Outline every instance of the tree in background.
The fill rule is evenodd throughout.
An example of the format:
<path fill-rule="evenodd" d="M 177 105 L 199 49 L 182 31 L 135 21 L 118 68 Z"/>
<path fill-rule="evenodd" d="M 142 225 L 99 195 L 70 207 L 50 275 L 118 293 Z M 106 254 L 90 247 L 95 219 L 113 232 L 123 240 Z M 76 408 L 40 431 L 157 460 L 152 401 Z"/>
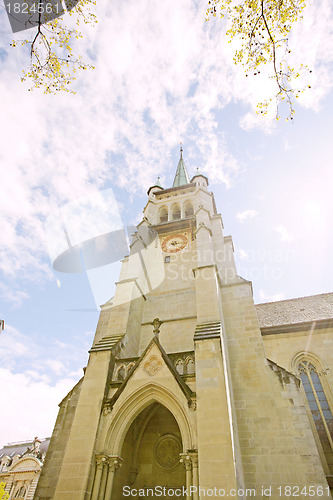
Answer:
<path fill-rule="evenodd" d="M 218 15 L 225 17 L 229 20 L 229 28 L 226 33 L 230 41 L 237 40 L 241 47 L 235 51 L 234 63 L 243 65 L 247 76 L 251 73 L 258 75 L 263 65 L 270 64 L 272 76 L 276 83 L 277 89 L 276 95 L 266 101 L 258 103 L 257 107 L 259 113 L 266 113 L 270 103 L 275 100 L 277 109 L 275 117 L 279 118 L 278 106 L 281 101 L 287 101 L 290 110 L 289 117 L 292 121 L 294 113 L 294 103 L 304 89 L 299 89 L 296 84 L 302 70 L 310 71 L 307 66 L 302 65 L 297 70 L 289 65 L 287 61 L 289 52 L 289 39 L 293 25 L 297 21 L 302 18 L 302 13 L 305 6 L 305 0 L 208 0 L 207 20 Z"/>
<path fill-rule="evenodd" d="M 218 16 L 225 17 L 229 20 L 229 28 L 226 33 L 230 41 L 237 40 L 240 48 L 235 51 L 234 62 L 243 65 L 247 76 L 251 73 L 258 75 L 263 65 L 270 64 L 272 76 L 276 82 L 277 92 L 271 99 L 258 103 L 258 113 L 267 113 L 268 106 L 275 100 L 277 105 L 276 117 L 279 117 L 278 108 L 280 101 L 286 101 L 289 106 L 289 118 L 293 120 L 295 99 L 305 90 L 295 86 L 302 70 L 310 70 L 304 65 L 297 69 L 289 65 L 287 60 L 290 53 L 289 40 L 293 24 L 301 18 L 306 0 L 208 0 L 207 19 Z M 29 69 L 23 72 L 22 81 L 30 80 L 32 84 L 31 88 L 43 88 L 45 93 L 55 93 L 61 90 L 72 92 L 70 85 L 76 78 L 76 70 L 93 68 L 79 57 L 74 56 L 72 47 L 74 39 L 82 38 L 79 28 L 80 22 L 94 25 L 97 21 L 96 17 L 90 10 L 96 0 L 64 0 L 70 16 L 74 16 L 76 21 L 72 29 L 66 25 L 68 18 L 62 16 L 59 12 L 55 13 L 55 7 L 62 9 L 61 0 L 25 0 L 20 4 L 15 0 L 11 0 L 12 12 L 8 12 L 9 3 L 5 6 L 13 27 L 16 14 L 15 5 L 28 5 L 30 16 L 25 16 L 25 30 L 35 25 L 37 30 L 30 39 L 26 39 L 13 41 L 12 46 L 27 45 L 30 53 L 30 62 Z M 47 10 L 50 6 L 53 11 Z"/>
<path fill-rule="evenodd" d="M 36 26 L 36 32 L 28 39 L 16 40 L 11 43 L 13 47 L 20 45 L 29 47 L 30 61 L 29 68 L 23 72 L 22 81 L 30 81 L 32 85 L 29 90 L 42 87 L 45 93 L 55 93 L 59 91 L 75 93 L 69 86 L 76 78 L 76 70 L 81 69 L 86 70 L 94 67 L 82 60 L 81 56 L 75 57 L 72 46 L 74 40 L 82 37 L 79 27 L 81 23 L 94 25 L 97 21 L 96 17 L 90 10 L 92 6 L 96 4 L 95 0 L 67 0 L 66 4 L 69 15 L 75 17 L 74 28 L 66 25 L 67 18 L 59 14 L 64 13 L 61 1 L 50 4 L 52 0 L 32 0 L 28 0 L 21 4 L 17 2 L 7 5 L 6 9 L 13 27 L 18 20 L 18 16 L 24 7 L 29 14 L 19 20 L 21 24 L 16 31 Z M 19 12 L 17 5 L 21 9 Z M 9 7 L 12 11 L 8 12 Z"/>

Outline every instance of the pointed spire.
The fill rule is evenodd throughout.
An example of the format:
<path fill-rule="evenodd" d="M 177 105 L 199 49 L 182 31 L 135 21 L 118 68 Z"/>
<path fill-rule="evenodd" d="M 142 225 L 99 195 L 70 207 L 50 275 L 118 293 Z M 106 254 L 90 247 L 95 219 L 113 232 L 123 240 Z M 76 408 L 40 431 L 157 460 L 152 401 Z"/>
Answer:
<path fill-rule="evenodd" d="M 180 149 L 180 157 L 172 188 L 173 187 L 177 187 L 188 184 L 190 183 L 188 175 L 182 154 L 183 152 L 182 143 L 179 144 L 181 144 Z"/>
<path fill-rule="evenodd" d="M 160 177 L 158 175 L 157 179 L 153 185 L 148 189 L 147 194 L 149 195 L 153 188 L 156 192 L 157 192 L 155 188 L 159 188 L 159 190 L 163 190 L 164 189 L 161 185 Z"/>
<path fill-rule="evenodd" d="M 154 186 L 163 187 L 161 186 L 160 177 L 158 176 L 156 181 L 154 185 Z"/>

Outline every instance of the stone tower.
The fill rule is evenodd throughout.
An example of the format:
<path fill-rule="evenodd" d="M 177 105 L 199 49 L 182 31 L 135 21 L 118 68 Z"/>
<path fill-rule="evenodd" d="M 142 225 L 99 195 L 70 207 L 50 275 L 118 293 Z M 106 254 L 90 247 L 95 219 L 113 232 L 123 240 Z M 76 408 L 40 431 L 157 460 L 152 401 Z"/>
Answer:
<path fill-rule="evenodd" d="M 133 236 L 129 255 L 124 257 L 115 296 L 103 306 L 84 376 L 62 402 L 35 499 L 76 500 L 116 500 L 137 495 L 149 497 L 183 498 L 196 500 L 205 496 L 232 496 L 236 498 L 286 498 L 291 486 L 320 488 L 325 498 L 331 498 L 322 466 L 300 392 L 299 379 L 266 357 L 252 294 L 252 284 L 236 274 L 232 238 L 224 235 L 221 215 L 217 213 L 214 196 L 208 189 L 208 179 L 198 171 L 190 181 L 181 151 L 173 187 L 164 190 L 158 181 L 148 191 L 148 201 L 143 212 L 143 219 Z M 308 498 L 307 490 L 299 489 L 299 498 Z"/>

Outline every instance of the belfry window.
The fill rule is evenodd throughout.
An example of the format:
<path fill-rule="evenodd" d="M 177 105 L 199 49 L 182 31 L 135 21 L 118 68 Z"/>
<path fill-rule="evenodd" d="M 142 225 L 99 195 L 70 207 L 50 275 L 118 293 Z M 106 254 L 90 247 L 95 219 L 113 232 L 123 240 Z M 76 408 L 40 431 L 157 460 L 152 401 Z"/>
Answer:
<path fill-rule="evenodd" d="M 312 363 L 307 360 L 302 360 L 298 366 L 298 370 L 313 419 L 327 463 L 330 473 L 333 474 L 333 415 L 323 388 L 320 376 L 320 374 Z"/>
<path fill-rule="evenodd" d="M 172 220 L 177 220 L 181 219 L 181 213 L 180 206 L 178 204 L 174 204 L 172 207 Z"/>
<path fill-rule="evenodd" d="M 161 223 L 169 221 L 168 220 L 168 211 L 167 207 L 161 207 L 160 211 L 159 212 L 159 220 Z"/>
<path fill-rule="evenodd" d="M 188 201 L 188 202 L 185 203 L 184 207 L 185 217 L 189 217 L 193 216 L 194 212 L 192 203 Z"/>

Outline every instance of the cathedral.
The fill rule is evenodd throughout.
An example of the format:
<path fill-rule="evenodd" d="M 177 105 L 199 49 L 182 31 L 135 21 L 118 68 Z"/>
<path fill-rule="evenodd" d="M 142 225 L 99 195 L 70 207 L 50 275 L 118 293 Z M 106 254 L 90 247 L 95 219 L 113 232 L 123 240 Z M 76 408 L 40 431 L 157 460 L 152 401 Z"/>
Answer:
<path fill-rule="evenodd" d="M 330 498 L 333 484 L 333 366 L 333 293 L 256 305 L 253 300 L 252 283 L 237 274 L 234 259 L 232 238 L 223 234 L 223 224 L 206 176 L 198 171 L 189 179 L 181 151 L 172 188 L 163 188 L 158 180 L 149 190 L 143 217 L 132 237 L 129 255 L 124 256 L 114 297 L 101 307 L 100 316 L 84 376 L 62 401 L 34 500 L 119 500 L 132 497 L 198 500 L 207 497 L 257 498 Z"/>

